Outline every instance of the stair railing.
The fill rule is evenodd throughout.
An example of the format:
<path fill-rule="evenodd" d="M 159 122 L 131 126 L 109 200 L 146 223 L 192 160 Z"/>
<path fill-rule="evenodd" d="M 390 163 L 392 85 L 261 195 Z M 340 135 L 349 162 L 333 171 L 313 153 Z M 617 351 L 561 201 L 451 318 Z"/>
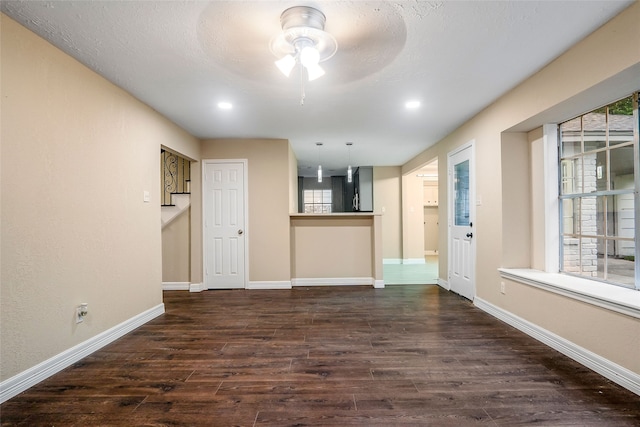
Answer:
<path fill-rule="evenodd" d="M 173 206 L 172 194 L 190 194 L 190 161 L 176 154 L 161 148 L 161 184 L 162 188 L 161 201 L 161 206 Z"/>

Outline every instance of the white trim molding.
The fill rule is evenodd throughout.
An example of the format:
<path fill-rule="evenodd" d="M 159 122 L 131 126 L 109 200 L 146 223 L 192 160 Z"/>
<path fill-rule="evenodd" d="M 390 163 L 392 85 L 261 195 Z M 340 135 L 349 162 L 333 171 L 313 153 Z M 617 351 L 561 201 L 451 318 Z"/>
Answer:
<path fill-rule="evenodd" d="M 362 285 L 375 285 L 373 277 L 350 277 L 348 278 L 292 278 L 291 283 L 292 287 L 305 286 L 329 286 Z"/>
<path fill-rule="evenodd" d="M 161 315 L 165 312 L 164 304 L 160 304 L 131 318 L 77 345 L 62 352 L 0 383 L 0 404 L 68 367 L 94 352 L 111 343 L 128 333 Z"/>
<path fill-rule="evenodd" d="M 262 290 L 283 289 L 292 289 L 292 281 L 249 281 L 247 289 L 252 290 Z"/>
<path fill-rule="evenodd" d="M 528 269 L 504 269 L 499 269 L 501 277 L 510 280 L 561 295 L 609 310 L 640 319 L 640 291 L 564 274 L 543 272 L 538 270 Z"/>
<path fill-rule="evenodd" d="M 191 283 L 189 287 L 189 291 L 192 292 L 201 292 L 206 289 L 204 289 L 203 283 Z"/>
<path fill-rule="evenodd" d="M 383 289 L 385 288 L 385 284 L 384 280 L 374 280 L 373 287 L 377 289 Z"/>
<path fill-rule="evenodd" d="M 543 124 L 543 140 L 544 162 L 543 166 L 544 198 L 544 265 L 545 271 L 550 273 L 559 271 L 560 232 L 559 205 L 559 191 L 558 142 L 558 125 L 554 124 Z"/>
<path fill-rule="evenodd" d="M 448 291 L 450 291 L 450 287 L 448 281 L 441 278 L 438 278 L 437 281 L 437 285 Z"/>
<path fill-rule="evenodd" d="M 402 259 L 396 258 L 387 258 L 383 259 L 383 264 L 387 264 L 392 265 L 402 264 Z"/>
<path fill-rule="evenodd" d="M 512 326 L 598 373 L 603 376 L 640 396 L 640 375 L 586 349 L 516 315 L 492 304 L 476 296 L 473 304 L 480 309 Z"/>
<path fill-rule="evenodd" d="M 162 282 L 162 287 L 163 291 L 183 290 L 187 291 L 190 290 L 190 283 L 188 282 Z"/>

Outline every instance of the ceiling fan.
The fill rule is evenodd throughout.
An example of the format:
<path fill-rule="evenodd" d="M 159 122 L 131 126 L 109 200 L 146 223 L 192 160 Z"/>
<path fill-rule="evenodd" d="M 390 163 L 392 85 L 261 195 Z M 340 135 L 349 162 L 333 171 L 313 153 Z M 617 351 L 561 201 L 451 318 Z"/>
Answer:
<path fill-rule="evenodd" d="M 329 33 L 324 30 L 326 18 L 322 12 L 314 8 L 306 6 L 296 6 L 287 9 L 282 13 L 280 20 L 283 32 L 271 40 L 270 47 L 272 52 L 278 59 L 275 64 L 285 76 L 289 77 L 296 65 L 300 64 L 306 72 L 308 80 L 312 81 L 324 75 L 326 71 L 318 64 L 330 58 L 336 53 L 338 46 L 335 38 Z"/>
<path fill-rule="evenodd" d="M 322 10 L 307 6 L 295 6 L 277 10 L 276 5 L 288 2 L 251 2 L 251 7 L 247 8 L 247 2 L 211 2 L 204 8 L 198 21 L 197 33 L 201 48 L 213 60 L 215 65 L 235 75 L 245 78 L 252 84 L 275 89 L 272 97 L 289 96 L 291 92 L 283 91 L 283 79 L 275 80 L 273 76 L 283 75 L 278 70 L 272 75 L 269 70 L 282 69 L 292 77 L 299 69 L 304 81 L 317 79 L 326 72 L 322 90 L 339 91 L 342 85 L 351 83 L 373 75 L 391 63 L 402 50 L 406 40 L 406 27 L 401 11 L 391 2 L 322 2 Z M 231 24 L 231 17 L 242 17 Z M 274 61 L 278 62 L 281 67 L 273 67 Z"/>

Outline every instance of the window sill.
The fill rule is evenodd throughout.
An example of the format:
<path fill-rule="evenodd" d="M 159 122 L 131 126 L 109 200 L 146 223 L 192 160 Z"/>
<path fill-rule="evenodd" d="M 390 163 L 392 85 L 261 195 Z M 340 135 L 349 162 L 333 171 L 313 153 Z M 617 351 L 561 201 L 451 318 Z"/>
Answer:
<path fill-rule="evenodd" d="M 640 291 L 602 283 L 591 280 L 555 273 L 547 273 L 542 271 L 530 269 L 509 269 L 499 268 L 501 277 L 545 290 L 600 307 L 636 318 L 640 318 Z"/>

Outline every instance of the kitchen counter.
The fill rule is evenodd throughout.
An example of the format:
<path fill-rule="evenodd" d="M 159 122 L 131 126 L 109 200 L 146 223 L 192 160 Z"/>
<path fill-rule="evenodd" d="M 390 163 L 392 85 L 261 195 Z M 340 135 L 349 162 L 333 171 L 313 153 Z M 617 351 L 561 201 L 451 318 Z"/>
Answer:
<path fill-rule="evenodd" d="M 292 286 L 364 285 L 372 285 L 376 287 L 384 287 L 382 275 L 382 257 L 381 218 L 379 214 L 368 212 L 355 212 L 349 213 L 311 214 L 300 213 L 290 214 L 291 238 L 291 268 Z"/>

